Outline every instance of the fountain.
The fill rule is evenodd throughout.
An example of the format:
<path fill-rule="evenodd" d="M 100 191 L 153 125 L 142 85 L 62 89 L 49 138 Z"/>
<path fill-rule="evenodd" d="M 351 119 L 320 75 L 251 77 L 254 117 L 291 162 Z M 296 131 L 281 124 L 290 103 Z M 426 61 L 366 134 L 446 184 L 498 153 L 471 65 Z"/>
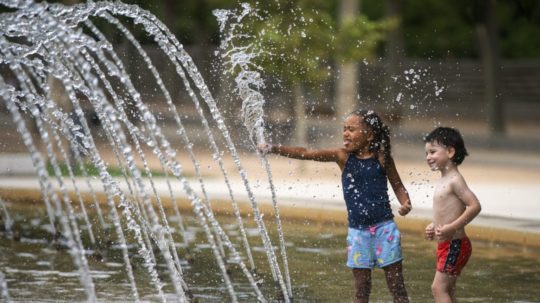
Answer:
<path fill-rule="evenodd" d="M 292 289 L 283 234 L 268 162 L 261 156 L 261 160 L 265 165 L 272 194 L 281 258 L 277 256 L 247 175 L 218 105 L 193 61 L 182 45 L 156 17 L 136 6 L 115 2 L 90 2 L 72 6 L 26 1 L 0 1 L 13 12 L 1 14 L 0 60 L 5 71 L 0 78 L 1 98 L 30 154 L 38 179 L 48 219 L 47 230 L 56 247 L 65 248 L 71 257 L 87 301 L 100 301 L 101 295 L 95 284 L 88 258 L 101 257 L 99 247 L 105 243 L 112 243 L 120 248 L 127 285 L 130 289 L 130 301 L 142 300 L 134 270 L 134 259 L 140 259 L 157 300 L 187 302 L 193 299 L 192 286 L 187 283 L 184 271 L 185 263 L 191 256 L 179 254 L 177 238 L 181 236 L 183 251 L 189 254 L 188 235 L 173 187 L 180 186 L 192 205 L 193 214 L 203 231 L 229 298 L 233 302 L 238 302 L 238 295 L 229 271 L 230 264 L 236 264 L 257 300 L 265 303 L 270 297 L 262 292 L 246 231 L 223 159 L 224 154 L 230 155 L 241 178 L 264 249 L 276 291 L 281 301 L 292 302 Z M 143 28 L 146 34 L 155 41 L 174 69 L 191 99 L 214 160 L 220 168 L 241 236 L 241 243 L 233 243 L 214 214 L 198 159 L 178 108 L 155 64 L 125 23 Z M 148 67 L 157 92 L 166 102 L 166 108 L 174 118 L 177 130 L 174 138 L 167 137 L 157 122 L 156 114 L 152 112 L 134 83 L 125 63 L 96 23 L 105 21 L 125 37 Z M 262 117 L 262 95 L 251 89 L 255 73 L 246 65 L 240 65 L 242 70 L 237 90 L 244 101 L 243 107 L 244 121 L 253 144 L 264 140 Z M 101 153 L 104 140 L 120 171 L 119 177 L 113 177 Z M 178 149 L 188 155 L 196 175 L 191 181 L 185 176 L 183 166 L 177 159 Z M 3 221 L 8 235 L 14 233 L 8 211 L 2 201 Z M 175 214 L 174 227 L 164 207 L 164 195 L 171 204 Z M 154 176 L 157 172 L 164 176 L 159 181 L 167 186 L 167 195 L 160 194 Z M 1 295 L 8 300 L 10 286 L 0 274 Z M 94 111 L 101 128 L 97 134 L 87 114 Z M 233 13 L 219 11 L 223 28 Z M 150 169 L 150 158 L 159 164 L 160 172 Z M 182 142 L 180 148 L 170 144 L 176 137 Z M 97 172 L 98 183 L 89 171 L 91 168 Z M 219 148 L 217 134 L 225 144 Z M 240 58 L 238 52 L 229 56 Z M 250 10 L 244 5 L 244 13 Z"/>
<path fill-rule="evenodd" d="M 0 0 L 0 5 L 8 12 L 0 14 L 0 113 L 6 112 L 31 157 L 40 198 L 28 196 L 18 200 L 17 193 L 4 197 L 0 187 L 0 301 L 65 301 L 113 302 L 117 301 L 240 302 L 349 301 L 350 273 L 343 265 L 344 226 L 297 224 L 281 220 L 275 188 L 268 159 L 252 151 L 254 144 L 265 141 L 261 69 L 252 63 L 261 50 L 237 44 L 235 38 L 243 38 L 240 25 L 253 10 L 245 3 L 236 11 L 218 10 L 214 12 L 223 35 L 218 54 L 235 85 L 235 92 L 242 101 L 241 124 L 251 154 L 257 157 L 267 181 L 262 185 L 249 178 L 238 146 L 221 108 L 190 55 L 159 19 L 136 6 L 115 2 L 91 2 L 70 6 L 23 0 Z M 464 279 L 463 295 L 478 301 L 503 302 L 529 302 L 540 296 L 536 286 L 538 250 L 520 251 L 514 247 L 482 242 L 475 246 L 475 260 Z M 413 256 L 404 267 L 411 298 L 418 302 L 432 302 L 429 286 L 433 272 L 431 244 L 411 233 L 403 243 L 404 255 Z M 392 102 L 402 105 L 406 90 L 416 91 L 414 84 L 425 72 L 407 68 L 403 75 L 408 82 Z M 138 39 L 134 29 L 139 29 L 156 44 L 165 62 L 156 61 Z M 265 217 L 257 194 L 262 188 L 270 193 L 272 218 Z M 189 97 L 190 109 L 176 102 L 171 85 L 178 86 Z M 373 296 L 388 300 L 383 280 L 374 278 Z M 210 178 L 205 175 L 206 160 L 197 149 L 203 147 L 217 173 Z M 125 55 L 111 39 L 111 31 L 121 36 L 131 53 Z M 152 97 L 141 91 L 138 76 L 143 73 L 149 79 Z M 162 68 L 168 65 L 179 82 L 171 84 Z M 164 114 L 172 118 L 175 127 L 165 129 L 160 122 Z M 422 99 L 428 103 L 444 89 L 435 81 L 435 93 Z M 146 69 L 132 71 L 129 60 L 139 60 Z M 513 263 L 493 262 L 496 253 Z M 215 196 L 211 190 L 218 183 L 224 190 Z M 427 110 L 415 103 L 411 110 Z M 226 216 L 218 216 L 224 204 Z M 295 261 L 290 271 L 288 258 Z M 523 279 L 524 272 L 534 278 Z"/>

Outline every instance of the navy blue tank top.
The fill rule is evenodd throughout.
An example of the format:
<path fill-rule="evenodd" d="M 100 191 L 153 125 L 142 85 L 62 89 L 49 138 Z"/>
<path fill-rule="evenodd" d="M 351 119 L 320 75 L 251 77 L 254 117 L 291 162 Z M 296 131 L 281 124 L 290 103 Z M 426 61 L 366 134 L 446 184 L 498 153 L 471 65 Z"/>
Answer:
<path fill-rule="evenodd" d="M 342 184 L 344 196 L 348 212 L 348 217 L 349 227 L 356 228 L 365 228 L 393 218 L 393 214 L 390 205 L 388 193 L 387 178 L 385 170 L 376 158 L 360 159 L 350 153 L 342 173 Z"/>

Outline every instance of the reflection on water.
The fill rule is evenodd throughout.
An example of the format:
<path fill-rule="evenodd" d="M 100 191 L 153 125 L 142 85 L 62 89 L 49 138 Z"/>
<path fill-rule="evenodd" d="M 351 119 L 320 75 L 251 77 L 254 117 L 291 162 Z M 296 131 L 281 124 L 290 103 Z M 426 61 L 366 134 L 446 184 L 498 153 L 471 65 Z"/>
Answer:
<path fill-rule="evenodd" d="M 4 274 L 11 300 L 15 302 L 36 301 L 72 302 L 85 300 L 85 293 L 79 282 L 78 274 L 67 251 L 63 250 L 61 245 L 54 245 L 47 231 L 45 210 L 17 205 L 10 205 L 15 232 L 9 238 L 4 232 L 0 237 L 0 271 Z M 295 302 L 350 302 L 352 291 L 352 275 L 345 265 L 345 249 L 346 227 L 314 222 L 290 222 L 283 220 L 287 243 Z M 509 246 L 495 246 L 473 240 L 473 256 L 458 282 L 458 301 L 463 302 L 536 302 L 540 300 L 540 251 Z M 179 255 L 186 257 L 188 253 L 193 257 L 193 262 L 183 261 L 185 278 L 199 302 L 222 302 L 228 295 L 212 255 L 201 230 L 194 221 L 187 218 L 189 235 L 189 252 L 178 239 Z M 105 235 L 99 235 L 98 247 L 88 248 L 89 263 L 99 302 L 125 301 L 130 296 L 130 286 L 126 276 L 120 249 Z M 411 302 L 432 302 L 430 287 L 434 271 L 434 243 L 423 240 L 420 235 L 405 233 L 402 242 L 405 257 L 404 272 Z M 246 218 L 252 241 L 254 256 L 259 265 L 258 274 L 266 293 L 273 293 L 272 278 L 265 261 L 266 256 L 262 244 L 257 242 L 256 225 Z M 131 246 L 134 270 L 142 300 L 152 302 L 160 300 L 148 280 L 147 273 L 135 252 L 137 247 Z M 232 263 L 230 271 L 240 302 L 255 302 L 256 298 L 251 292 L 251 288 L 239 270 Z M 373 280 L 372 302 L 390 302 L 382 270 L 375 270 Z M 232 240 L 239 237 L 233 219 L 219 217 Z M 174 295 L 172 285 L 165 285 L 165 292 Z M 158 268 L 165 276 L 166 265 L 161 263 Z"/>

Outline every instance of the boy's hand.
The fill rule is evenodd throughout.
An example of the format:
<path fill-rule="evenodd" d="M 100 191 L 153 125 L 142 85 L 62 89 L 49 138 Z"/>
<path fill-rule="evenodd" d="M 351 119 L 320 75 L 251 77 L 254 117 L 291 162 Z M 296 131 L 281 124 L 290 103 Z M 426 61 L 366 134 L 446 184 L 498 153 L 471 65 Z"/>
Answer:
<path fill-rule="evenodd" d="M 435 236 L 435 230 L 433 224 L 434 223 L 430 223 L 425 229 L 425 238 L 428 240 L 433 240 Z"/>
<path fill-rule="evenodd" d="M 412 209 L 412 206 L 410 202 L 408 202 L 400 206 L 399 210 L 398 208 L 398 213 L 402 216 L 404 216 L 408 214 Z"/>
<path fill-rule="evenodd" d="M 436 229 L 435 230 L 435 236 L 437 237 L 438 241 L 444 241 L 451 240 L 453 237 L 456 231 L 453 229 L 448 225 L 438 225 Z"/>
<path fill-rule="evenodd" d="M 268 143 L 260 143 L 262 144 L 258 144 L 257 147 L 258 151 L 262 154 L 265 155 L 269 153 L 271 153 L 272 149 L 272 144 Z"/>

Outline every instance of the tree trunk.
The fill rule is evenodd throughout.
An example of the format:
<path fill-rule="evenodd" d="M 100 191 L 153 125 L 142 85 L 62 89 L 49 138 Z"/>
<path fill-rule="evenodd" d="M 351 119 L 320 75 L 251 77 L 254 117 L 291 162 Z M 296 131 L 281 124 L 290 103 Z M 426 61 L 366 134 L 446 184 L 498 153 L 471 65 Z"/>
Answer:
<path fill-rule="evenodd" d="M 402 65 L 402 60 L 404 53 L 404 46 L 401 23 L 401 20 L 397 26 L 398 27 L 389 32 L 387 41 L 385 46 L 386 62 L 385 68 L 387 74 L 385 79 L 386 93 L 385 103 L 386 105 L 386 113 L 381 113 L 387 117 L 386 122 L 392 124 L 396 127 L 401 118 L 404 106 L 403 102 L 405 102 L 404 97 L 402 102 L 397 102 L 396 101 L 398 94 L 395 83 L 393 79 L 396 75 L 400 74 L 400 70 Z M 401 18 L 402 2 L 401 0 L 385 0 L 386 12 L 386 17 L 391 18 Z"/>
<path fill-rule="evenodd" d="M 483 10 L 484 13 L 482 22 L 476 27 L 482 59 L 484 82 L 484 95 L 489 129 L 493 137 L 504 134 L 505 130 L 505 126 L 503 116 L 503 105 L 498 93 L 500 65 L 498 38 L 497 35 L 497 27 L 495 11 L 495 0 L 485 0 Z"/>
<path fill-rule="evenodd" d="M 338 76 L 336 80 L 336 99 L 335 116 L 337 121 L 341 121 L 344 116 L 356 109 L 358 105 L 357 99 L 359 82 L 358 69 L 358 64 L 355 62 L 342 62 L 338 68 Z M 353 18 L 357 15 L 361 0 L 341 0 L 339 8 L 338 16 L 340 24 L 343 24 L 348 18 Z M 334 138 L 335 144 L 342 136 L 342 132 L 341 127 L 337 127 L 335 139 Z"/>
<path fill-rule="evenodd" d="M 295 141 L 295 145 L 303 146 L 307 146 L 307 123 L 305 115 L 305 107 L 303 90 L 301 84 L 295 84 L 293 90 L 294 100 L 295 130 L 294 134 Z"/>
<path fill-rule="evenodd" d="M 295 121 L 294 132 L 294 145 L 307 147 L 308 143 L 307 127 L 307 123 L 305 115 L 305 103 L 303 89 L 300 84 L 296 83 L 293 88 L 294 108 Z M 304 161 L 299 161 L 297 169 L 301 171 L 304 169 Z"/>

